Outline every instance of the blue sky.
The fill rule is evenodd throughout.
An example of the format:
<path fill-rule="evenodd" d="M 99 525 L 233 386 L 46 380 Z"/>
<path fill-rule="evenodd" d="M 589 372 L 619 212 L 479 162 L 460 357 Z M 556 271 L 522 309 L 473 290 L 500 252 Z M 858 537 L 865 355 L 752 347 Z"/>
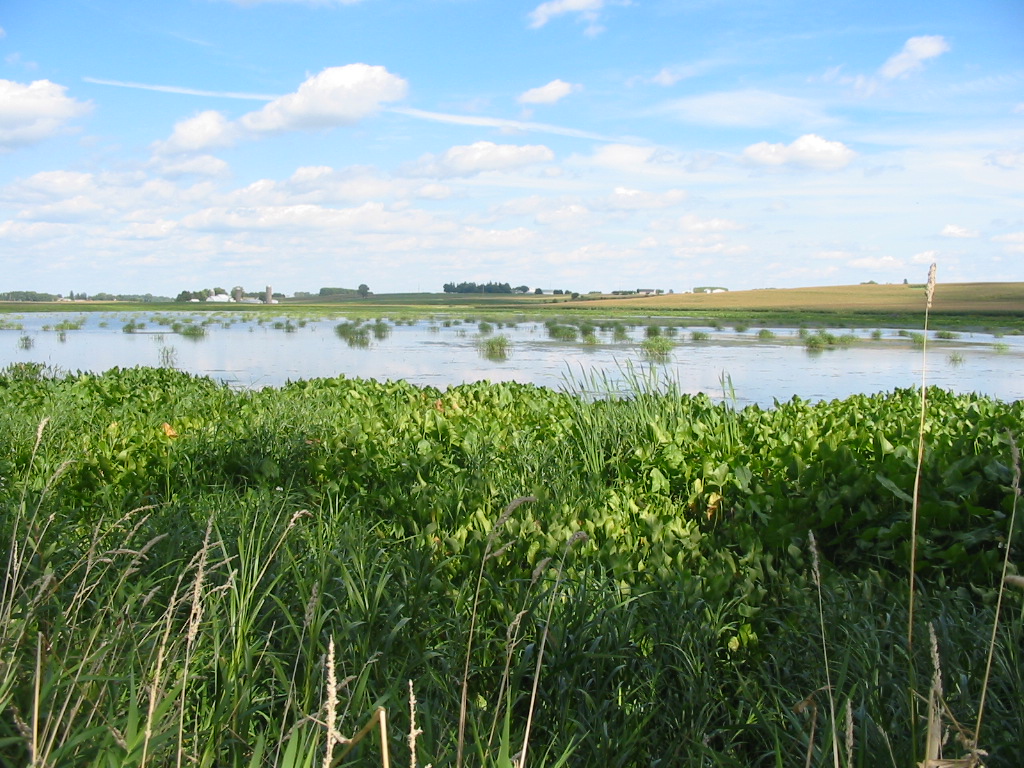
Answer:
<path fill-rule="evenodd" d="M 935 261 L 940 282 L 1024 280 L 1024 5 L 1017 0 L 842 1 L 748 0 L 152 0 L 7 0 L 0 16 L 0 290 L 176 294 L 185 289 L 271 286 L 285 294 L 366 283 L 376 292 L 439 291 L 446 281 L 495 281 L 580 291 L 649 287 L 684 291 L 708 283 L 736 289 L 923 280 Z"/>

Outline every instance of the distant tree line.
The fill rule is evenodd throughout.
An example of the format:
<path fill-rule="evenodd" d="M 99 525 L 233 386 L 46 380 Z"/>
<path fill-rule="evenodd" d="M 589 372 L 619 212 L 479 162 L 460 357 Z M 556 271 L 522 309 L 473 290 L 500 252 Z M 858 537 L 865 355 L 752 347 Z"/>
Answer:
<path fill-rule="evenodd" d="M 156 296 L 150 293 L 142 294 L 115 294 L 100 292 L 91 295 L 84 292 L 76 292 L 72 291 L 67 294 L 67 299 L 73 301 L 119 301 L 139 303 L 148 303 L 167 302 L 171 301 L 170 297 Z M 32 291 L 9 291 L 0 293 L 0 301 L 37 302 L 54 302 L 65 298 L 60 294 L 55 294 Z"/>
<path fill-rule="evenodd" d="M 11 291 L 0 293 L 0 300 L 9 301 L 36 302 L 49 302 L 58 300 L 58 296 L 51 294 L 32 291 Z"/>
<path fill-rule="evenodd" d="M 474 282 L 462 282 L 457 284 L 453 283 L 445 283 L 443 289 L 445 293 L 483 293 L 496 294 L 527 293 L 530 287 L 524 285 L 517 286 L 514 290 L 508 282 L 503 283 L 491 282 L 484 284 L 478 284 Z"/>
<path fill-rule="evenodd" d="M 371 293 L 367 284 L 360 284 L 356 289 L 337 287 L 321 287 L 318 294 L 322 297 L 339 296 L 353 296 L 357 295 L 365 298 Z"/>

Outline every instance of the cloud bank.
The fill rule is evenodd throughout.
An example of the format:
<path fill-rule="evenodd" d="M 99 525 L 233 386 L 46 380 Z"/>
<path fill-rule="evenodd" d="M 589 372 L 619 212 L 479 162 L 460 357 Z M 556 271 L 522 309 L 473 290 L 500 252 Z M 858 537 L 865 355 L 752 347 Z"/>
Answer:
<path fill-rule="evenodd" d="M 0 151 L 6 151 L 16 147 L 34 144 L 62 132 L 68 122 L 89 112 L 92 107 L 88 104 L 66 96 L 67 87 L 46 80 L 37 80 L 27 85 L 13 81 L 0 79 Z"/>

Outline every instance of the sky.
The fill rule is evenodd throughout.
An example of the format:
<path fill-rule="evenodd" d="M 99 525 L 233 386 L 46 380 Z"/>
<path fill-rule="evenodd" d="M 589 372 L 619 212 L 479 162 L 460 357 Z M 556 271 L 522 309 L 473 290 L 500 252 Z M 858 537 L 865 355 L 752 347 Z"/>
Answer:
<path fill-rule="evenodd" d="M 234 286 L 285 293 L 367 284 L 373 292 L 440 291 L 445 282 L 494 282 L 582 292 L 651 288 L 680 292 L 707 285 L 738 289 L 924 281 L 933 262 L 941 282 L 1024 281 L 1024 3 L 1014 0 L 416 0 L 6 0 L 0 6 L 0 290 L 176 295 L 183 290 Z"/>

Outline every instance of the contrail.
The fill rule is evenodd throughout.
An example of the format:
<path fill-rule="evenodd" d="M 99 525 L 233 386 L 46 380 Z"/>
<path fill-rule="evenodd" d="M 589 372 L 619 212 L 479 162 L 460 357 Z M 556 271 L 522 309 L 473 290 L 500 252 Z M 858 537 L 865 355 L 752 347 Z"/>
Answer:
<path fill-rule="evenodd" d="M 432 112 L 413 108 L 399 107 L 390 107 L 388 111 L 419 119 L 452 124 L 488 127 L 529 132 L 536 132 L 608 142 L 617 142 L 619 139 L 581 130 L 563 127 L 549 124 L 508 119 Z"/>
<path fill-rule="evenodd" d="M 606 142 L 618 142 L 627 140 L 594 133 L 582 130 L 535 122 L 510 119 L 434 112 L 409 107 L 389 107 L 387 111 L 421 120 L 461 125 L 496 128 L 506 130 L 550 134 Z M 83 81 L 95 84 L 176 94 L 268 102 L 277 99 L 279 95 L 236 92 L 214 91 L 176 86 L 139 83 L 90 77 L 82 77 Z"/>
<path fill-rule="evenodd" d="M 96 84 L 177 94 L 261 101 L 271 101 L 279 97 L 275 95 L 212 91 L 175 86 L 147 84 L 89 77 L 82 77 L 85 82 Z"/>

